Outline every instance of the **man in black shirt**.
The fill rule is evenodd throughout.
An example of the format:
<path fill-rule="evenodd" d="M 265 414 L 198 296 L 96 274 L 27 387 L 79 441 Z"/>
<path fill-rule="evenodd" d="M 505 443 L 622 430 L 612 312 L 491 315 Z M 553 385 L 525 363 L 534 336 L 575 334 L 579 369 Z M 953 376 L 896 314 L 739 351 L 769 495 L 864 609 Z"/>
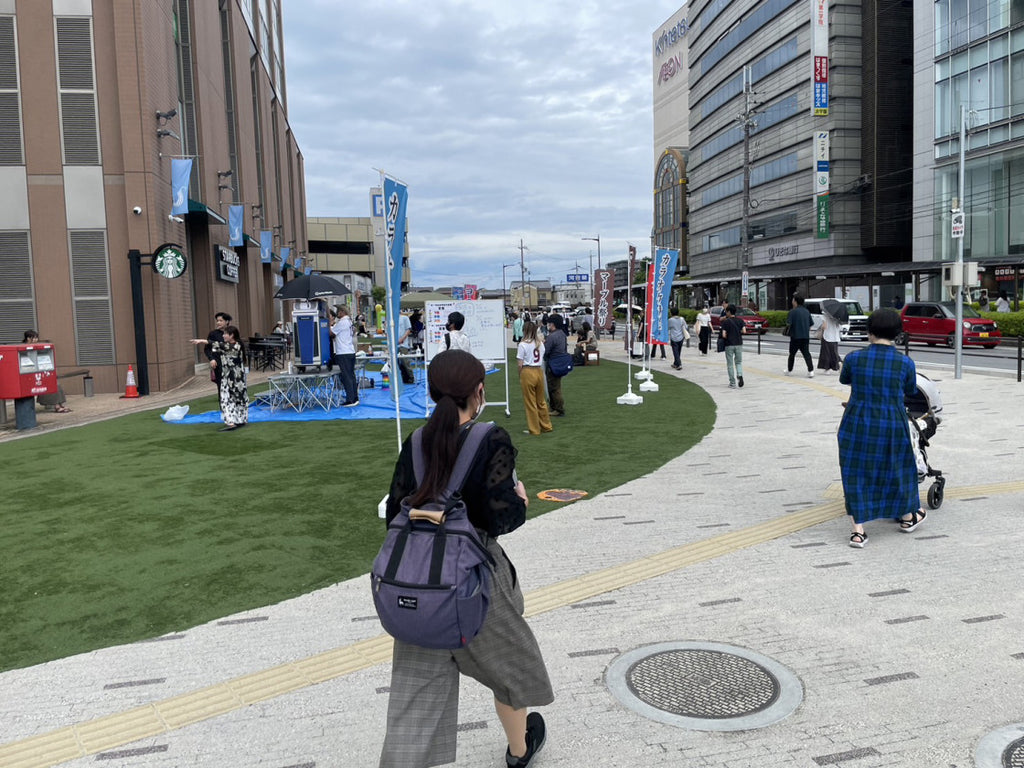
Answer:
<path fill-rule="evenodd" d="M 797 351 L 801 352 L 806 364 L 808 372 L 808 378 L 813 378 L 814 374 L 813 363 L 809 350 L 810 332 L 812 321 L 809 311 L 804 307 L 804 299 L 800 294 L 795 294 L 792 299 L 792 308 L 787 315 L 787 323 L 790 329 L 789 349 L 786 375 L 792 374 Z"/>
<path fill-rule="evenodd" d="M 550 313 L 548 317 L 548 334 L 544 342 L 544 361 L 548 362 L 553 354 L 567 354 L 567 343 L 565 334 L 563 330 L 563 318 L 556 313 Z M 565 415 L 564 401 L 561 391 L 562 378 L 553 375 L 546 365 L 545 370 L 548 391 L 549 411 L 551 415 L 560 417 Z"/>
<path fill-rule="evenodd" d="M 213 351 L 211 346 L 212 342 L 224 342 L 223 330 L 231 323 L 232 317 L 228 314 L 224 312 L 217 312 L 215 315 L 215 329 L 211 330 L 207 338 L 207 343 L 203 350 L 205 355 L 209 361 L 212 376 L 211 377 L 216 384 L 219 392 L 222 374 L 220 364 L 220 354 Z"/>

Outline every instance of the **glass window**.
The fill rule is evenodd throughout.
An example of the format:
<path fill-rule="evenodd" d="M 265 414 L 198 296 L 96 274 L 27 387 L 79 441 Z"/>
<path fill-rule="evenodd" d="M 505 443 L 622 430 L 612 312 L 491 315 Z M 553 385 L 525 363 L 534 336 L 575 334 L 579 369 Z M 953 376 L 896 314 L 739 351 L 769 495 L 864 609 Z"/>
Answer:
<path fill-rule="evenodd" d="M 951 0 L 950 9 L 950 44 L 952 50 L 966 45 L 969 40 L 968 0 Z"/>
<path fill-rule="evenodd" d="M 970 73 L 970 85 L 969 108 L 974 112 L 968 126 L 976 126 L 990 123 L 989 100 L 989 86 L 988 67 L 986 65 L 972 69 Z"/>
<path fill-rule="evenodd" d="M 968 67 L 968 55 L 966 51 L 953 55 L 952 60 L 952 65 L 951 74 L 960 74 L 967 71 Z"/>
<path fill-rule="evenodd" d="M 936 56 L 949 52 L 949 4 L 950 0 L 938 0 L 935 4 L 935 33 L 936 47 L 935 52 Z"/>
<path fill-rule="evenodd" d="M 1007 78 L 1007 71 L 1006 60 L 1003 58 L 994 60 L 989 64 L 989 83 L 990 87 L 989 104 L 990 108 L 989 115 L 989 121 L 995 121 L 1007 118 L 1009 114 L 1009 82 Z"/>
<path fill-rule="evenodd" d="M 937 82 L 949 78 L 950 74 L 951 63 L 949 58 L 943 58 L 935 61 L 935 78 Z"/>
<path fill-rule="evenodd" d="M 950 104 L 950 83 L 948 79 L 935 84 L 935 137 L 937 138 L 945 136 L 951 133 L 951 126 L 950 119 L 952 112 Z"/>
<path fill-rule="evenodd" d="M 989 48 L 990 58 L 992 60 L 1006 56 L 1008 49 L 1008 36 L 1004 34 L 989 41 Z"/>
<path fill-rule="evenodd" d="M 1011 0 L 1010 13 L 1010 25 L 1015 25 L 1024 21 L 1024 0 Z"/>
<path fill-rule="evenodd" d="M 1010 74 L 1011 99 L 1010 97 L 1011 113 L 1015 116 L 1024 114 L 1024 52 L 1016 53 L 1011 56 Z"/>
<path fill-rule="evenodd" d="M 988 9 L 988 0 L 969 0 L 969 25 L 970 23 L 969 36 L 971 41 L 975 41 L 983 38 L 987 35 Z"/>
<path fill-rule="evenodd" d="M 1009 12 L 1010 4 L 1009 0 L 989 0 L 989 32 L 995 32 L 1001 29 L 1005 29 L 1009 25 L 1010 11 Z"/>
<path fill-rule="evenodd" d="M 951 108 L 950 119 L 951 132 L 955 133 L 959 133 L 961 122 L 961 104 L 968 105 L 969 91 L 968 75 L 964 73 L 954 76 L 951 80 L 951 87 L 950 104 Z"/>

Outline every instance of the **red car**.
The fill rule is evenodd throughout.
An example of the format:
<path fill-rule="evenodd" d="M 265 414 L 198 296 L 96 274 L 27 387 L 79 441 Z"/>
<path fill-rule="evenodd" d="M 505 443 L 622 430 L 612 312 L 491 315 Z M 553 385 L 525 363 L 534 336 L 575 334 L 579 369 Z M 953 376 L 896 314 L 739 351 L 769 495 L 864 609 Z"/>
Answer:
<path fill-rule="evenodd" d="M 737 308 L 736 317 L 740 319 L 744 322 L 746 333 L 751 334 L 755 333 L 760 334 L 767 334 L 768 326 L 768 321 L 763 317 L 748 308 Z M 719 330 L 722 317 L 722 306 L 715 306 L 710 309 L 711 321 L 712 329 L 715 331 Z"/>
<path fill-rule="evenodd" d="M 932 346 L 943 344 L 951 348 L 955 345 L 956 307 L 953 301 L 931 302 L 908 302 L 901 311 L 903 331 L 896 343 L 902 344 L 907 341 L 922 342 Z M 964 305 L 962 309 L 963 337 L 963 346 L 983 346 L 987 348 L 995 348 L 1000 342 L 1001 334 L 995 322 L 983 317 L 969 305 Z"/>

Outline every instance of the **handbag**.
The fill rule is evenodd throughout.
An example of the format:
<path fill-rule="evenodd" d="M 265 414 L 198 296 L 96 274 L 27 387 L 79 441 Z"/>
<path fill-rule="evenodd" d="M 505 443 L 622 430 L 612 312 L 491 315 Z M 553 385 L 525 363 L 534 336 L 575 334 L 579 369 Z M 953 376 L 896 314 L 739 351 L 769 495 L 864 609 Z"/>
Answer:
<path fill-rule="evenodd" d="M 573 370 L 574 363 L 572 354 L 567 353 L 552 353 L 547 361 L 548 369 L 553 376 L 559 378 L 563 377 Z"/>
<path fill-rule="evenodd" d="M 717 339 L 716 347 L 716 351 L 720 353 L 725 351 L 726 347 L 726 341 L 724 337 L 720 335 Z"/>
<path fill-rule="evenodd" d="M 783 329 L 782 334 L 784 336 L 790 337 L 791 333 L 791 326 L 788 322 Z"/>

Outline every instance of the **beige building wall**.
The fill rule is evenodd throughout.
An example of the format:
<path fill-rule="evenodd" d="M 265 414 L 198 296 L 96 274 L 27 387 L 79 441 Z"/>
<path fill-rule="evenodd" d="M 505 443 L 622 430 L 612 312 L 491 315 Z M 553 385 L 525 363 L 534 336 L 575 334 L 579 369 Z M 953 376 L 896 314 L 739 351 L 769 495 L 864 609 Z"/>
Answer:
<path fill-rule="evenodd" d="M 653 108 L 654 130 L 652 173 L 664 150 L 671 148 L 685 148 L 689 146 L 688 87 L 687 49 L 686 36 L 688 29 L 687 14 L 688 6 L 684 5 L 659 26 L 652 35 Z"/>
<path fill-rule="evenodd" d="M 0 214 L 0 236 L 6 244 L 28 242 L 28 262 L 10 251 L 0 257 L 8 290 L 0 292 L 0 343 L 18 342 L 24 329 L 33 325 L 56 346 L 58 371 L 89 368 L 97 391 L 123 391 L 128 365 L 139 368 L 128 252 L 151 254 L 161 243 L 181 244 L 189 262 L 184 276 L 170 281 L 143 265 L 141 283 L 149 390 L 168 390 L 194 374 L 205 361 L 187 341 L 210 330 L 214 311 L 231 312 L 244 337 L 271 329 L 278 310 L 271 296 L 281 282 L 280 263 L 262 264 L 258 246 L 260 229 L 274 231 L 274 253 L 289 245 L 296 255 L 305 255 L 306 231 L 302 157 L 287 121 L 285 83 L 276 86 L 260 55 L 259 12 L 273 13 L 280 31 L 280 1 L 137 0 L 127 5 L 117 0 L 6 0 L 0 4 L 0 25 L 13 32 L 13 55 L 0 57 L 17 69 L 0 75 L 16 82 L 20 121 L 0 124 L 0 175 L 9 214 Z M 243 231 L 253 241 L 234 249 L 239 259 L 239 283 L 220 280 L 216 248 L 229 245 L 226 221 L 231 203 L 245 204 Z M 189 213 L 171 221 L 171 159 L 193 156 Z M 66 143 L 83 141 L 82 116 L 95 121 L 95 152 L 65 158 Z M 94 96 L 81 113 L 69 107 L 71 94 Z M 190 78 L 178 71 L 182 56 L 190 66 Z M 81 386 L 79 377 L 65 382 L 69 392 Z M 159 120 L 156 113 L 173 111 L 175 116 Z M 68 73 L 81 75 L 69 89 Z M 60 38 L 69 24 L 77 33 Z M 280 33 L 269 46 L 281 48 Z M 187 46 L 178 48 L 175 29 Z M 92 249 L 82 252 L 83 236 Z"/>

